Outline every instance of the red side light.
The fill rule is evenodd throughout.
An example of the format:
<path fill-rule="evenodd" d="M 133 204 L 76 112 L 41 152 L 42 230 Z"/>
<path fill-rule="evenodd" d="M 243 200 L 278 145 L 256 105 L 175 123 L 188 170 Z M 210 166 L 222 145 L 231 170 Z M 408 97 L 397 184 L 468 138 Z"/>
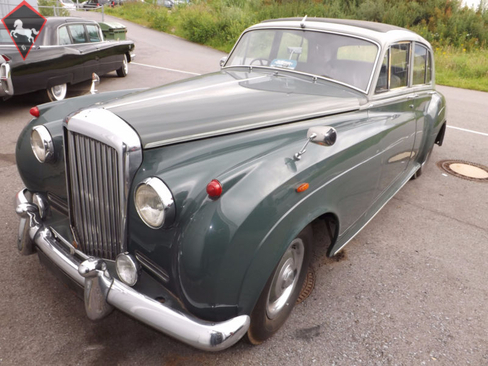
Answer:
<path fill-rule="evenodd" d="M 35 117 L 36 117 L 36 118 L 40 116 L 40 112 L 37 106 L 30 108 L 30 114 Z"/>
<path fill-rule="evenodd" d="M 0 55 L 0 57 L 1 57 L 7 62 L 11 60 L 8 56 L 4 55 Z"/>
<path fill-rule="evenodd" d="M 207 185 L 206 189 L 207 193 L 210 197 L 215 198 L 220 197 L 220 196 L 222 193 L 222 186 L 219 181 L 214 179 Z"/>

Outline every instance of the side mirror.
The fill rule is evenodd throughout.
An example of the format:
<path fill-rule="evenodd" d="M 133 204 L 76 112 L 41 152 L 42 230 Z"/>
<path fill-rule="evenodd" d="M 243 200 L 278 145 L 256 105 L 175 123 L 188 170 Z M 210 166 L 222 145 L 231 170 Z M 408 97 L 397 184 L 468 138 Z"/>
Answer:
<path fill-rule="evenodd" d="M 100 83 L 100 77 L 95 73 L 93 73 L 92 76 L 92 82 L 91 86 L 90 91 L 91 94 L 95 94 L 99 92 L 96 89 L 96 85 Z"/>
<path fill-rule="evenodd" d="M 335 143 L 337 138 L 337 134 L 336 130 L 332 127 L 328 126 L 319 126 L 310 128 L 307 132 L 307 140 L 305 144 L 299 152 L 294 155 L 295 160 L 301 160 L 301 156 L 305 153 L 308 145 L 311 142 L 324 146 L 331 146 Z"/>
<path fill-rule="evenodd" d="M 332 127 L 328 126 L 319 126 L 310 128 L 307 132 L 307 138 L 310 138 L 313 133 L 317 135 L 311 139 L 311 142 L 324 146 L 331 146 L 335 144 L 337 138 L 337 134 L 336 130 Z"/>
<path fill-rule="evenodd" d="M 228 56 L 223 57 L 221 58 L 219 63 L 221 68 L 224 66 L 228 59 Z"/>

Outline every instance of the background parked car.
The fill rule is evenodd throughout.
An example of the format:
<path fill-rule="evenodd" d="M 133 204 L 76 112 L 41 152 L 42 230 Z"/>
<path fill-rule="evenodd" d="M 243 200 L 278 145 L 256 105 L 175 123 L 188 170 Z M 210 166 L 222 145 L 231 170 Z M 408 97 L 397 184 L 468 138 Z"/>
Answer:
<path fill-rule="evenodd" d="M 65 98 L 68 85 L 91 79 L 93 72 L 102 75 L 115 70 L 119 77 L 126 76 L 129 69 L 128 64 L 135 56 L 134 52 L 135 45 L 131 40 L 111 41 L 105 41 L 98 22 L 72 17 L 56 17 L 49 18 L 24 62 L 12 41 L 6 29 L 0 24 L 0 77 L 2 78 L 0 88 L 0 96 L 8 97 L 45 89 L 50 100 L 60 100 Z"/>

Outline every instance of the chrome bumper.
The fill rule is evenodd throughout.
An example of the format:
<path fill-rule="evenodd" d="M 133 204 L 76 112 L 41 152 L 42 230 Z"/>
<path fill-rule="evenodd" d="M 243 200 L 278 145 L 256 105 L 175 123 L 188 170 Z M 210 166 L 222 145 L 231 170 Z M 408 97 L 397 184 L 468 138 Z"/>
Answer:
<path fill-rule="evenodd" d="M 4 96 L 7 95 L 12 96 L 14 93 L 13 85 L 11 75 L 10 66 L 7 62 L 0 64 L 0 96 Z"/>
<path fill-rule="evenodd" d="M 94 320 L 102 318 L 109 314 L 114 307 L 132 316 L 142 322 L 193 347 L 207 351 L 217 351 L 225 349 L 233 345 L 246 333 L 250 323 L 250 316 L 242 315 L 223 322 L 217 323 L 210 322 L 199 319 L 187 313 L 172 308 L 140 293 L 110 275 L 105 262 L 101 259 L 87 256 L 77 250 L 55 232 L 43 225 L 39 212 L 39 207 L 28 200 L 27 195 L 28 191 L 24 189 L 16 195 L 16 211 L 23 221 L 20 225 L 28 224 L 28 234 L 38 248 L 73 280 L 84 288 L 85 309 L 89 318 Z M 60 242 L 69 246 L 70 253 L 65 252 L 60 246 Z"/>

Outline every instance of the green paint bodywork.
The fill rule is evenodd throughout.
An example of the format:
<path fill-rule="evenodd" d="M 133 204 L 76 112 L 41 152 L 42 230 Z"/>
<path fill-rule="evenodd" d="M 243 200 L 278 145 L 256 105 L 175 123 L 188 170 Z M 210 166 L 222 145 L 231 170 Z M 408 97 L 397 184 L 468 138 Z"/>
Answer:
<path fill-rule="evenodd" d="M 62 121 L 67 114 L 98 101 L 100 107 L 107 108 L 131 124 L 140 135 L 143 146 L 165 146 L 144 149 L 142 163 L 133 181 L 128 200 L 128 252 L 143 254 L 169 274 L 170 280 L 165 286 L 179 297 L 188 310 L 204 319 L 221 320 L 240 314 L 250 314 L 266 282 L 287 246 L 303 228 L 326 213 L 338 219 L 338 237 L 328 252 L 332 256 L 356 234 L 412 175 L 423 162 L 445 120 L 444 98 L 427 87 L 417 90 L 418 99 L 406 101 L 406 97 L 415 91 L 408 89 L 391 99 L 376 100 L 372 107 L 366 96 L 346 87 L 323 81 L 315 83 L 309 78 L 282 74 L 275 76 L 267 72 L 221 72 L 120 98 L 125 92 L 83 97 L 41 107 L 41 117 L 32 121 L 21 134 L 17 147 L 17 162 L 20 174 L 28 189 L 53 194 L 66 201 L 62 132 Z M 172 191 L 176 205 L 176 219 L 172 228 L 153 230 L 141 221 L 134 207 L 134 190 L 141 181 L 152 176 L 161 178 Z M 53 135 L 57 156 L 54 164 L 40 164 L 33 156 L 29 140 L 31 127 L 43 123 Z M 337 130 L 337 142 L 330 148 L 311 143 L 299 162 L 293 156 L 304 146 L 308 129 L 317 126 L 331 126 Z M 67 217 L 52 214 L 47 221 L 72 240 Z M 209 199 L 205 186 L 213 179 L 219 180 L 223 186 L 223 195 L 217 199 Z M 301 193 L 295 190 L 302 183 L 308 183 L 311 188 Z M 231 129 L 214 137 L 211 131 Z M 255 122 L 272 121 L 257 129 Z M 240 126 L 244 131 L 233 131 Z M 142 99 L 148 102 L 133 102 Z"/>

